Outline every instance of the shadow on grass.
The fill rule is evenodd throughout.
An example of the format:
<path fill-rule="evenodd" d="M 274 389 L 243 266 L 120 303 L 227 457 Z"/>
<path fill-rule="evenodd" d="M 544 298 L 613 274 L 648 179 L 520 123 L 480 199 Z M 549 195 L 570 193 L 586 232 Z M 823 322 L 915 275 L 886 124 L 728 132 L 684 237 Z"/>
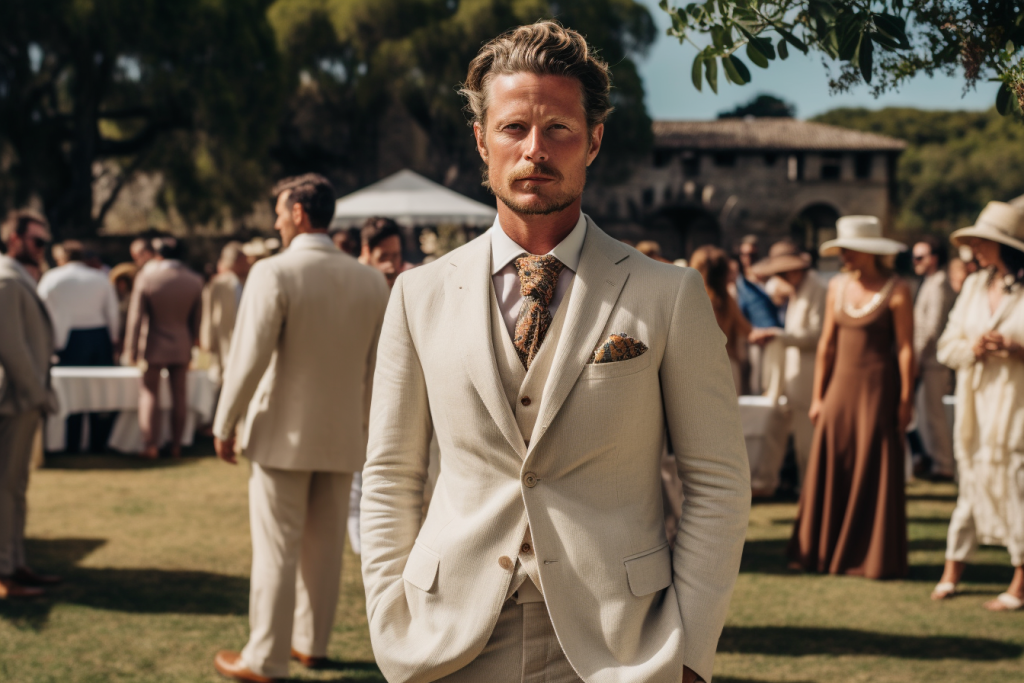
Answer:
<path fill-rule="evenodd" d="M 775 682 L 758 679 L 754 679 L 716 676 L 714 679 L 715 683 L 773 683 Z M 794 681 L 791 683 L 816 683 L 813 681 Z"/>
<path fill-rule="evenodd" d="M 199 458 L 186 454 L 181 459 L 172 459 L 164 456 L 154 460 L 139 457 L 134 455 L 110 452 L 103 454 L 77 454 L 55 453 L 47 454 L 45 461 L 45 468 L 57 470 L 134 470 L 171 468 L 194 463 Z"/>
<path fill-rule="evenodd" d="M 955 503 L 957 499 L 957 495 L 954 493 L 949 494 L 935 493 L 909 493 L 905 496 L 908 502 L 942 502 Z"/>
<path fill-rule="evenodd" d="M 248 609 L 249 581 L 245 578 L 198 571 L 176 571 L 136 568 L 92 568 L 76 566 L 81 560 L 106 542 L 101 539 L 64 539 L 38 540 L 28 539 L 25 551 L 39 569 L 61 575 L 65 582 L 47 591 L 47 596 L 33 600 L 0 602 L 0 617 L 22 627 L 38 630 L 44 627 L 53 607 L 58 604 L 71 604 L 106 610 L 133 613 L 159 613 L 233 615 L 245 614 Z"/>
<path fill-rule="evenodd" d="M 974 661 L 993 661 L 1019 658 L 1024 651 L 1020 645 L 986 638 L 951 636 L 913 636 L 837 628 L 781 627 L 761 627 L 725 627 L 719 645 L 718 652 L 791 656 L 828 655 L 832 656 L 855 655 L 891 657 L 901 659 L 929 660 L 956 659 Z"/>
<path fill-rule="evenodd" d="M 744 547 L 740 570 L 741 573 L 749 573 L 775 575 L 796 576 L 802 574 L 789 569 L 786 554 L 788 539 L 773 539 L 769 540 L 747 540 Z M 1012 577 L 1012 569 L 1008 564 L 980 563 L 970 563 L 964 580 L 974 583 L 1004 584 L 1009 582 Z M 942 574 L 943 564 L 912 564 L 908 576 L 901 580 L 937 583 Z M 916 551 L 937 551 L 945 549 L 946 541 L 941 539 L 917 539 L 910 542 L 910 549 Z"/>

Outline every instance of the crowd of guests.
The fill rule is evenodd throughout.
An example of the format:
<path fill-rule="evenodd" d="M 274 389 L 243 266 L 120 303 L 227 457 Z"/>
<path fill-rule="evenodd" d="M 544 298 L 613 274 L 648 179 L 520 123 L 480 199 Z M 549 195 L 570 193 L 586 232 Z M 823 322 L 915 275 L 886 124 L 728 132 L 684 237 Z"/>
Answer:
<path fill-rule="evenodd" d="M 1019 609 L 1024 599 L 1024 330 L 1024 218 L 1016 208 L 993 201 L 974 225 L 952 234 L 959 258 L 948 259 L 945 241 L 926 235 L 910 247 L 915 280 L 896 276 L 892 262 L 908 246 L 882 236 L 881 225 L 874 217 L 848 216 L 837 221 L 837 238 L 821 245 L 819 257 L 840 259 L 842 271 L 832 277 L 813 268 L 814 258 L 788 239 L 772 244 L 764 256 L 757 236 L 744 237 L 734 255 L 712 244 L 695 250 L 687 263 L 702 274 L 716 319 L 723 332 L 738 394 L 763 394 L 782 406 L 801 504 L 788 552 L 793 568 L 874 578 L 901 577 L 908 571 L 904 488 L 908 471 L 919 477 L 959 483 L 960 493 L 949 531 L 946 569 L 932 597 L 943 600 L 955 596 L 969 553 L 980 543 L 1005 545 L 1016 571 L 1008 591 L 987 605 L 991 609 Z M 0 465 L 5 473 L 0 530 L 0 594 L 35 595 L 56 578 L 35 574 L 25 561 L 22 543 L 28 456 L 42 414 L 57 409 L 47 380 L 51 352 L 59 366 L 131 365 L 142 369 L 138 418 L 145 446 L 139 456 L 156 459 L 165 440 L 170 457 L 180 456 L 186 413 L 186 378 L 200 348 L 215 384 L 224 382 L 250 268 L 281 245 L 227 242 L 208 282 L 185 265 L 175 238 L 136 239 L 130 246 L 131 261 L 108 268 L 80 242 L 71 239 L 52 247 L 53 267 L 47 267 L 48 227 L 42 215 L 22 210 L 4 225 L 7 256 L 0 262 L 0 308 L 11 322 L 0 334 L 4 389 L 0 394 Z M 405 269 L 400 227 L 388 218 L 372 218 L 360 229 L 321 230 L 335 247 L 382 274 L 389 287 Z M 69 416 L 68 450 L 79 449 L 85 419 L 89 420 L 90 448 L 103 450 L 113 415 Z M 785 444 L 768 454 L 768 478 L 754 478 L 754 496 L 772 496 L 779 490 L 786 452 Z M 348 536 L 359 551 L 359 473 L 355 473 L 348 502 Z M 172 394 L 170 440 L 161 435 L 159 385 L 166 374 Z M 957 420 L 952 428 L 943 400 L 955 387 Z M 636 245 L 647 257 L 666 262 L 655 242 Z"/>
<path fill-rule="evenodd" d="M 703 277 L 734 368 L 737 392 L 782 397 L 797 467 L 800 492 L 799 512 L 787 552 L 793 569 L 880 579 L 904 577 L 909 569 L 905 488 L 908 471 L 927 479 L 959 482 L 958 501 L 950 523 L 944 575 L 931 596 L 938 601 L 955 596 L 969 555 L 979 543 L 1006 546 L 1015 572 L 1008 590 L 984 606 L 993 611 L 1024 609 L 1024 215 L 1010 204 L 991 202 L 972 226 L 952 233 L 951 240 L 961 258 L 948 260 L 945 242 L 929 236 L 914 243 L 911 250 L 915 282 L 894 273 L 894 258 L 908 246 L 883 236 L 879 220 L 869 216 L 847 216 L 837 222 L 837 238 L 820 245 L 820 257 L 839 257 L 843 269 L 828 279 L 812 267 L 812 257 L 790 241 L 776 242 L 762 260 L 756 237 L 744 238 L 734 259 L 715 245 L 697 248 L 689 262 Z M 775 494 L 784 450 L 776 449 L 767 482 L 754 480 L 754 496 Z M 949 425 L 944 399 L 955 388 L 955 425 Z"/>

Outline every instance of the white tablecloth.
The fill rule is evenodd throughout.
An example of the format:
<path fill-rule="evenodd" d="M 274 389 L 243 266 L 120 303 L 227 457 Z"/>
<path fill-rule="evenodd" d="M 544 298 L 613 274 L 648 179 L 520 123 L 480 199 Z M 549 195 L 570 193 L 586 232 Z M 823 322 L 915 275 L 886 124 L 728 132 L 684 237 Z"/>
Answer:
<path fill-rule="evenodd" d="M 65 422 L 67 416 L 74 413 L 119 411 L 108 442 L 109 448 L 123 452 L 140 452 L 144 446 L 138 422 L 138 403 L 142 372 L 136 367 L 54 367 L 51 372 L 51 382 L 59 400 L 60 412 L 48 418 L 46 424 L 46 451 L 60 451 L 66 449 Z M 183 445 L 191 445 L 196 426 L 209 423 L 212 419 L 217 389 L 204 370 L 191 370 L 187 382 L 187 401 L 189 409 L 183 437 Z M 169 384 L 165 370 L 160 389 L 160 402 L 162 416 L 161 445 L 170 441 L 170 411 L 171 401 Z"/>

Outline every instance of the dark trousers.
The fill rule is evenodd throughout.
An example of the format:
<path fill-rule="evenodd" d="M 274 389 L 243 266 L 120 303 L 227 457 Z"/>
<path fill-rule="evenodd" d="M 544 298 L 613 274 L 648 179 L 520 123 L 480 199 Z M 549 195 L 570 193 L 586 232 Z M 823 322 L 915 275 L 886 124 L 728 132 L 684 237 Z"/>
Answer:
<path fill-rule="evenodd" d="M 58 355 L 60 366 L 94 367 L 110 366 L 114 365 L 114 348 L 107 327 L 71 330 L 66 346 Z M 76 452 L 80 450 L 84 415 L 88 415 L 90 427 L 89 452 L 105 452 L 116 413 L 71 414 L 66 421 L 66 451 Z"/>

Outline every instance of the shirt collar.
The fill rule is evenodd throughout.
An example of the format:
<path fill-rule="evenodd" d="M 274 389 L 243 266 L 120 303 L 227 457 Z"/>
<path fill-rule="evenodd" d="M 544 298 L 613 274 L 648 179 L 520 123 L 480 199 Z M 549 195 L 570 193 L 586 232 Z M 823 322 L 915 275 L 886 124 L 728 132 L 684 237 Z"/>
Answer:
<path fill-rule="evenodd" d="M 554 256 L 567 268 L 575 273 L 578 269 L 586 233 L 586 216 L 581 212 L 578 221 L 570 233 L 548 253 Z M 513 240 L 505 233 L 500 224 L 500 220 L 497 216 L 491 229 L 492 275 L 497 273 L 516 258 L 528 252 Z"/>
<path fill-rule="evenodd" d="M 320 232 L 310 233 L 297 234 L 292 240 L 289 247 L 297 247 L 301 248 L 314 247 L 334 247 L 334 244 L 330 237 L 327 233 Z"/>

